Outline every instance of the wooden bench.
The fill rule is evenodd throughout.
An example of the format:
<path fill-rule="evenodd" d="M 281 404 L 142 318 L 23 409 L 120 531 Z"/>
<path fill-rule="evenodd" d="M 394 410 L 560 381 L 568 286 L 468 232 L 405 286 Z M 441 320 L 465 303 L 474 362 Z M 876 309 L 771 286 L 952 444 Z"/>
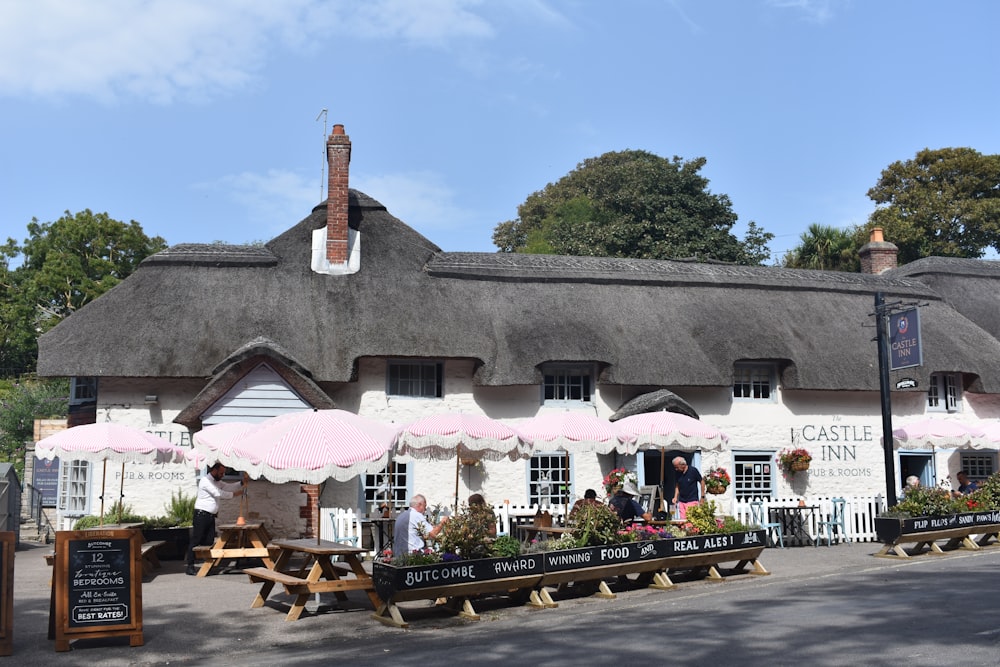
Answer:
<path fill-rule="evenodd" d="M 167 543 L 162 540 L 144 541 L 141 547 L 141 555 L 144 574 L 150 574 L 155 569 L 160 569 L 162 565 L 157 554 L 157 550 Z"/>
<path fill-rule="evenodd" d="M 251 605 L 252 609 L 262 607 L 275 584 L 281 584 L 287 594 L 295 596 L 295 601 L 291 604 L 285 621 L 296 621 L 305 609 L 305 605 L 310 595 L 322 593 L 335 593 L 340 600 L 346 600 L 344 591 L 355 590 L 373 591 L 373 582 L 369 579 L 350 578 L 324 579 L 317 581 L 310 581 L 294 574 L 270 569 L 265 567 L 244 568 L 243 572 L 249 576 L 251 583 L 262 583 L 262 586 Z M 351 574 L 353 570 L 341 564 L 330 564 L 339 575 Z"/>
<path fill-rule="evenodd" d="M 233 560 L 241 558 L 261 558 L 263 554 L 261 549 L 256 547 L 236 548 L 228 548 L 220 549 L 205 545 L 193 547 L 195 561 L 201 561 L 201 568 L 198 576 L 205 576 L 210 572 L 211 568 L 225 560 Z M 265 547 L 267 556 L 273 561 L 280 554 L 280 549 L 271 543 Z"/>

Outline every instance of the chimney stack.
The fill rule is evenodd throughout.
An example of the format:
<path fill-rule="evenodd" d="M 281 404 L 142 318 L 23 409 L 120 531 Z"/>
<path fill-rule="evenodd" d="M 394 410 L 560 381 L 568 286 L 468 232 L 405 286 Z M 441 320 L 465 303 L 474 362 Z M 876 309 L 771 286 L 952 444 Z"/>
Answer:
<path fill-rule="evenodd" d="M 897 267 L 898 248 L 895 244 L 884 241 L 882 228 L 877 227 L 872 229 L 869 242 L 859 249 L 859 254 L 862 273 L 877 275 Z"/>
<path fill-rule="evenodd" d="M 351 149 L 351 142 L 342 124 L 335 124 L 327 141 L 328 167 L 328 188 L 326 236 L 326 259 L 331 265 L 348 263 L 348 207 L 349 168 Z"/>

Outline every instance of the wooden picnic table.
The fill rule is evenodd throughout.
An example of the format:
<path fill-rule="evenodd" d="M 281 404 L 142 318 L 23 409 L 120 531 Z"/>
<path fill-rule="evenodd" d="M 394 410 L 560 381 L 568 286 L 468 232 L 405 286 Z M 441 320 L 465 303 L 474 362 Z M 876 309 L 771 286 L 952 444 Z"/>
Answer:
<path fill-rule="evenodd" d="M 521 534 L 521 541 L 524 543 L 529 543 L 537 537 L 544 539 L 551 537 L 560 537 L 564 534 L 570 532 L 572 528 L 556 526 L 541 526 L 529 524 L 525 524 L 516 526 L 517 532 Z"/>
<path fill-rule="evenodd" d="M 347 601 L 346 590 L 364 590 L 376 611 L 383 603 L 377 594 L 370 574 L 365 570 L 360 557 L 367 550 L 347 544 L 312 538 L 275 540 L 272 545 L 279 550 L 272 567 L 248 568 L 244 570 L 253 583 L 263 583 L 250 608 L 262 607 L 276 583 L 281 584 L 287 593 L 296 597 L 287 614 L 286 621 L 294 621 L 300 617 L 311 594 L 333 592 L 340 601 Z M 305 555 L 305 563 L 295 569 L 290 568 L 293 557 Z M 344 563 L 333 563 L 335 557 L 343 557 Z M 351 573 L 354 577 L 348 578 Z"/>
<path fill-rule="evenodd" d="M 198 577 L 205 577 L 216 567 L 228 560 L 243 558 L 260 558 L 271 569 L 274 565 L 273 556 L 274 548 L 269 546 L 271 541 L 269 533 L 261 522 L 247 523 L 221 524 L 217 526 L 218 534 L 212 546 L 194 546 L 195 557 L 200 557 L 203 561 L 197 573 Z"/>

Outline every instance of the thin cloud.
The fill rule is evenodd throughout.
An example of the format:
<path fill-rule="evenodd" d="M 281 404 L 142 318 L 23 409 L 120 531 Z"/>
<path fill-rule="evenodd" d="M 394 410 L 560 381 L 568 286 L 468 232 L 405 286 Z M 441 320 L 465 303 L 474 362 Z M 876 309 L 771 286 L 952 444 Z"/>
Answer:
<path fill-rule="evenodd" d="M 242 211 L 245 220 L 251 228 L 259 230 L 259 235 L 270 237 L 288 228 L 290 222 L 303 218 L 320 200 L 320 192 L 315 178 L 308 178 L 292 171 L 272 169 L 264 173 L 245 172 L 228 175 L 211 182 L 196 185 L 195 189 L 219 192 L 236 205 L 236 210 Z"/>
<path fill-rule="evenodd" d="M 78 96 L 97 99 L 108 104 L 125 99 L 138 99 L 166 105 L 177 100 L 199 100 L 226 95 L 252 85 L 269 59 L 280 49 L 311 51 L 323 40 L 350 39 L 398 40 L 423 47 L 443 47 L 453 40 L 476 41 L 493 38 L 495 31 L 488 20 L 473 11 L 490 9 L 480 0 L 381 0 L 357 4 L 341 0 L 214 0 L 208 3 L 201 0 L 107 0 L 85 3 L 74 0 L 36 0 L 0 3 L 0 96 L 54 98 Z M 541 1 L 527 4 L 537 16 L 547 8 Z"/>
<path fill-rule="evenodd" d="M 830 20 L 834 14 L 834 7 L 838 5 L 845 4 L 846 0 L 767 0 L 767 4 L 778 9 L 787 9 L 797 11 L 806 20 L 813 23 L 824 23 Z"/>
<path fill-rule="evenodd" d="M 404 221 L 432 239 L 439 232 L 459 229 L 467 225 L 473 214 L 456 203 L 454 191 L 445 184 L 441 176 L 430 172 L 409 172 L 369 177 L 352 174 L 352 186 L 377 200 L 385 206 L 390 214 Z"/>

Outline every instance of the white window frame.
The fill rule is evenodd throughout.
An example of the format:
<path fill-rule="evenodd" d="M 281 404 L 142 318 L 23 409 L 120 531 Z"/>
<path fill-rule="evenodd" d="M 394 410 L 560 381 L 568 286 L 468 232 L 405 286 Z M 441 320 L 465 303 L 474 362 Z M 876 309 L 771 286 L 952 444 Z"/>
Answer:
<path fill-rule="evenodd" d="M 734 401 L 776 402 L 776 369 L 773 364 L 761 363 L 736 363 L 734 366 L 732 395 Z"/>
<path fill-rule="evenodd" d="M 540 452 L 532 455 L 527 464 L 527 494 L 529 505 L 549 506 L 558 507 L 567 504 L 572 493 L 573 483 L 572 462 L 567 452 Z M 569 479 L 564 479 L 569 470 Z"/>
<path fill-rule="evenodd" d="M 61 460 L 57 502 L 58 511 L 62 516 L 75 517 L 84 516 L 90 514 L 90 492 L 91 466 L 89 462 L 82 460 Z"/>
<path fill-rule="evenodd" d="M 543 405 L 552 406 L 571 406 L 590 405 L 593 401 L 595 372 L 592 364 L 574 364 L 555 363 L 542 365 L 541 401 Z"/>
<path fill-rule="evenodd" d="M 733 488 L 736 499 L 742 499 L 749 500 L 755 498 L 773 498 L 776 488 L 776 472 L 778 467 L 774 462 L 775 452 L 771 451 L 733 451 Z"/>
<path fill-rule="evenodd" d="M 398 398 L 431 399 L 442 399 L 444 394 L 444 365 L 442 361 L 426 360 L 401 360 L 388 360 L 386 368 L 386 394 L 391 397 Z M 402 379 L 393 376 L 394 370 L 408 368 L 414 377 Z M 409 391 L 402 391 L 404 383 L 413 390 Z M 426 392 L 428 385 L 433 385 L 433 392 Z M 424 376 L 428 371 L 432 371 L 433 378 Z"/>
<path fill-rule="evenodd" d="M 410 478 L 411 467 L 408 463 L 395 462 L 390 464 L 377 474 L 366 474 L 361 477 L 360 506 L 365 512 L 375 514 L 380 503 L 384 500 L 385 494 L 389 489 L 389 478 L 391 473 L 392 515 L 394 516 L 407 507 L 411 495 Z"/>
<path fill-rule="evenodd" d="M 927 393 L 927 412 L 941 412 L 954 413 L 961 412 L 961 385 L 961 375 L 957 373 L 931 373 Z"/>

